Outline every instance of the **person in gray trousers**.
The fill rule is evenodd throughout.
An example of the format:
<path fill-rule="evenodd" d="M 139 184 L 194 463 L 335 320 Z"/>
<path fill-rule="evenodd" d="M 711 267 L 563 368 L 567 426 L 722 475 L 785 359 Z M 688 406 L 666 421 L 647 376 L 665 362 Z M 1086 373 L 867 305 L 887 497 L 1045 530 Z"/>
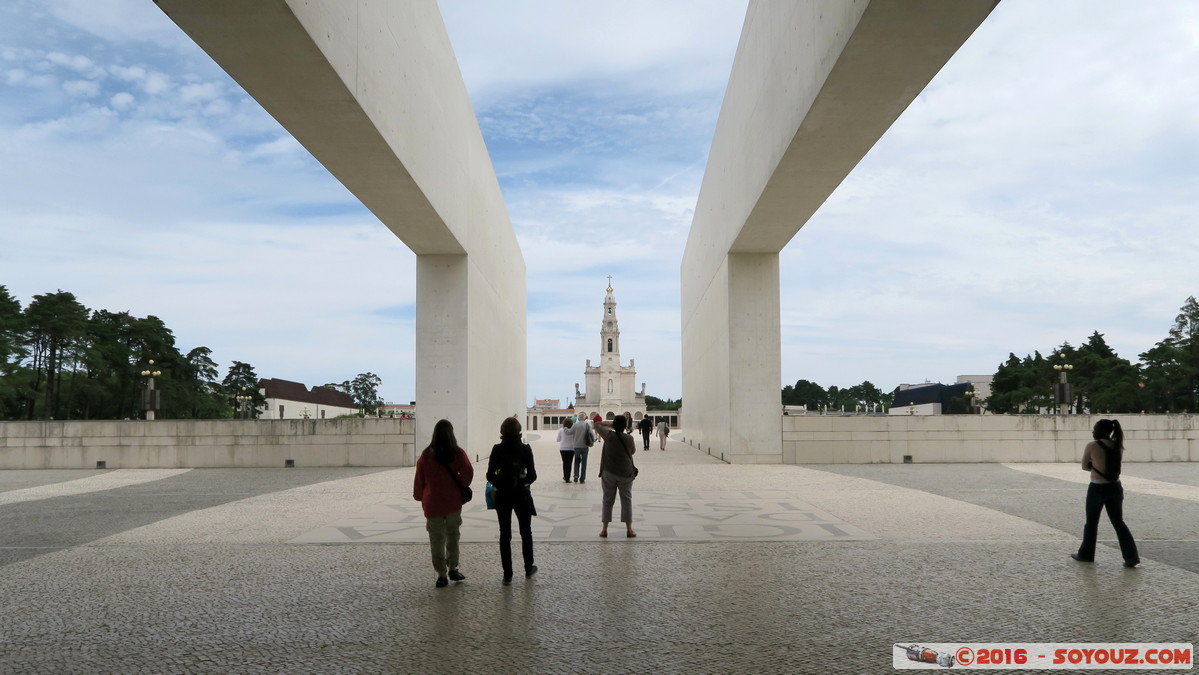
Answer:
<path fill-rule="evenodd" d="M 575 424 L 574 445 L 573 478 L 576 483 L 585 483 L 588 452 L 590 447 L 596 440 L 595 433 L 585 415 L 581 415 L 579 419 Z"/>

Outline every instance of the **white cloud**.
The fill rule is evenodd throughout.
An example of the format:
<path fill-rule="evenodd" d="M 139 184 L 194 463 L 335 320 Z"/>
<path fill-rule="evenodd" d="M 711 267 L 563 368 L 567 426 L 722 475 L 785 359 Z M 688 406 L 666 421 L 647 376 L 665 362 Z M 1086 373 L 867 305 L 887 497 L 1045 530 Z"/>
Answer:
<path fill-rule="evenodd" d="M 62 83 L 62 87 L 70 96 L 81 98 L 93 98 L 99 95 L 100 91 L 100 85 L 94 81 L 86 80 L 73 80 Z"/>
<path fill-rule="evenodd" d="M 199 83 L 184 85 L 180 87 L 180 99 L 185 102 L 189 103 L 194 102 L 204 102 L 219 98 L 223 93 L 223 88 L 218 84 L 214 82 Z"/>
<path fill-rule="evenodd" d="M 133 106 L 135 102 L 135 98 L 128 92 L 120 92 L 110 97 L 110 103 L 111 107 L 117 110 L 126 110 Z"/>

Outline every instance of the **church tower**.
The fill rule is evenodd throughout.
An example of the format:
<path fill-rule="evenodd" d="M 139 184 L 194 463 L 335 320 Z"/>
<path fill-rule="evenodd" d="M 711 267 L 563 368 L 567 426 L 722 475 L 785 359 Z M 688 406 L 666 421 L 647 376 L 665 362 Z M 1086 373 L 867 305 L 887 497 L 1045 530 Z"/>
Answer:
<path fill-rule="evenodd" d="M 620 333 L 613 287 L 610 276 L 603 305 L 603 314 L 600 330 L 600 359 L 598 364 L 593 366 L 589 358 L 584 373 L 586 392 L 581 392 L 576 383 L 576 409 L 582 414 L 599 414 L 602 418 L 609 419 L 626 411 L 633 413 L 635 422 L 645 414 L 645 384 L 639 393 L 635 388 L 635 363 L 632 359 L 627 367 L 621 364 L 620 347 Z"/>
<path fill-rule="evenodd" d="M 616 303 L 611 285 L 611 280 L 609 276 L 609 284 L 604 302 L 604 316 L 601 328 L 601 351 L 603 367 L 620 366 L 619 328 L 616 313 Z"/>

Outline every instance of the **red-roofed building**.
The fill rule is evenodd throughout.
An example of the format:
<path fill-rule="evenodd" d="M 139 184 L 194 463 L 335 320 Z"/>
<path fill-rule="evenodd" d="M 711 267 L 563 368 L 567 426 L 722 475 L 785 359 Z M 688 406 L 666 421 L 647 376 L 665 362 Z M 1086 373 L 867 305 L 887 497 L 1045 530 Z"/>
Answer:
<path fill-rule="evenodd" d="M 260 392 L 265 398 L 265 405 L 260 411 L 259 419 L 323 419 L 360 413 L 349 393 L 322 387 L 313 387 L 310 391 L 305 384 L 274 378 L 260 380 L 258 384 Z"/>

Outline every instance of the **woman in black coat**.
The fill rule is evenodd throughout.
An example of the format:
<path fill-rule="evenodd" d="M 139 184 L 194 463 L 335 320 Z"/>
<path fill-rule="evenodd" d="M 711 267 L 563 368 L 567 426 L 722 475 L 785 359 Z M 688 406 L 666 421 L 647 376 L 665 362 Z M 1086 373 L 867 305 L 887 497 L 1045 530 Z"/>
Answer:
<path fill-rule="evenodd" d="M 503 421 L 500 428 L 501 442 L 493 447 L 489 460 L 486 478 L 493 485 L 495 505 L 500 529 L 500 549 L 504 585 L 510 584 L 513 574 L 511 555 L 511 516 L 515 511 L 522 543 L 522 551 L 526 578 L 534 576 L 538 568 L 534 563 L 531 519 L 536 513 L 529 486 L 537 479 L 531 447 L 521 440 L 521 424 L 515 417 L 509 417 Z"/>

